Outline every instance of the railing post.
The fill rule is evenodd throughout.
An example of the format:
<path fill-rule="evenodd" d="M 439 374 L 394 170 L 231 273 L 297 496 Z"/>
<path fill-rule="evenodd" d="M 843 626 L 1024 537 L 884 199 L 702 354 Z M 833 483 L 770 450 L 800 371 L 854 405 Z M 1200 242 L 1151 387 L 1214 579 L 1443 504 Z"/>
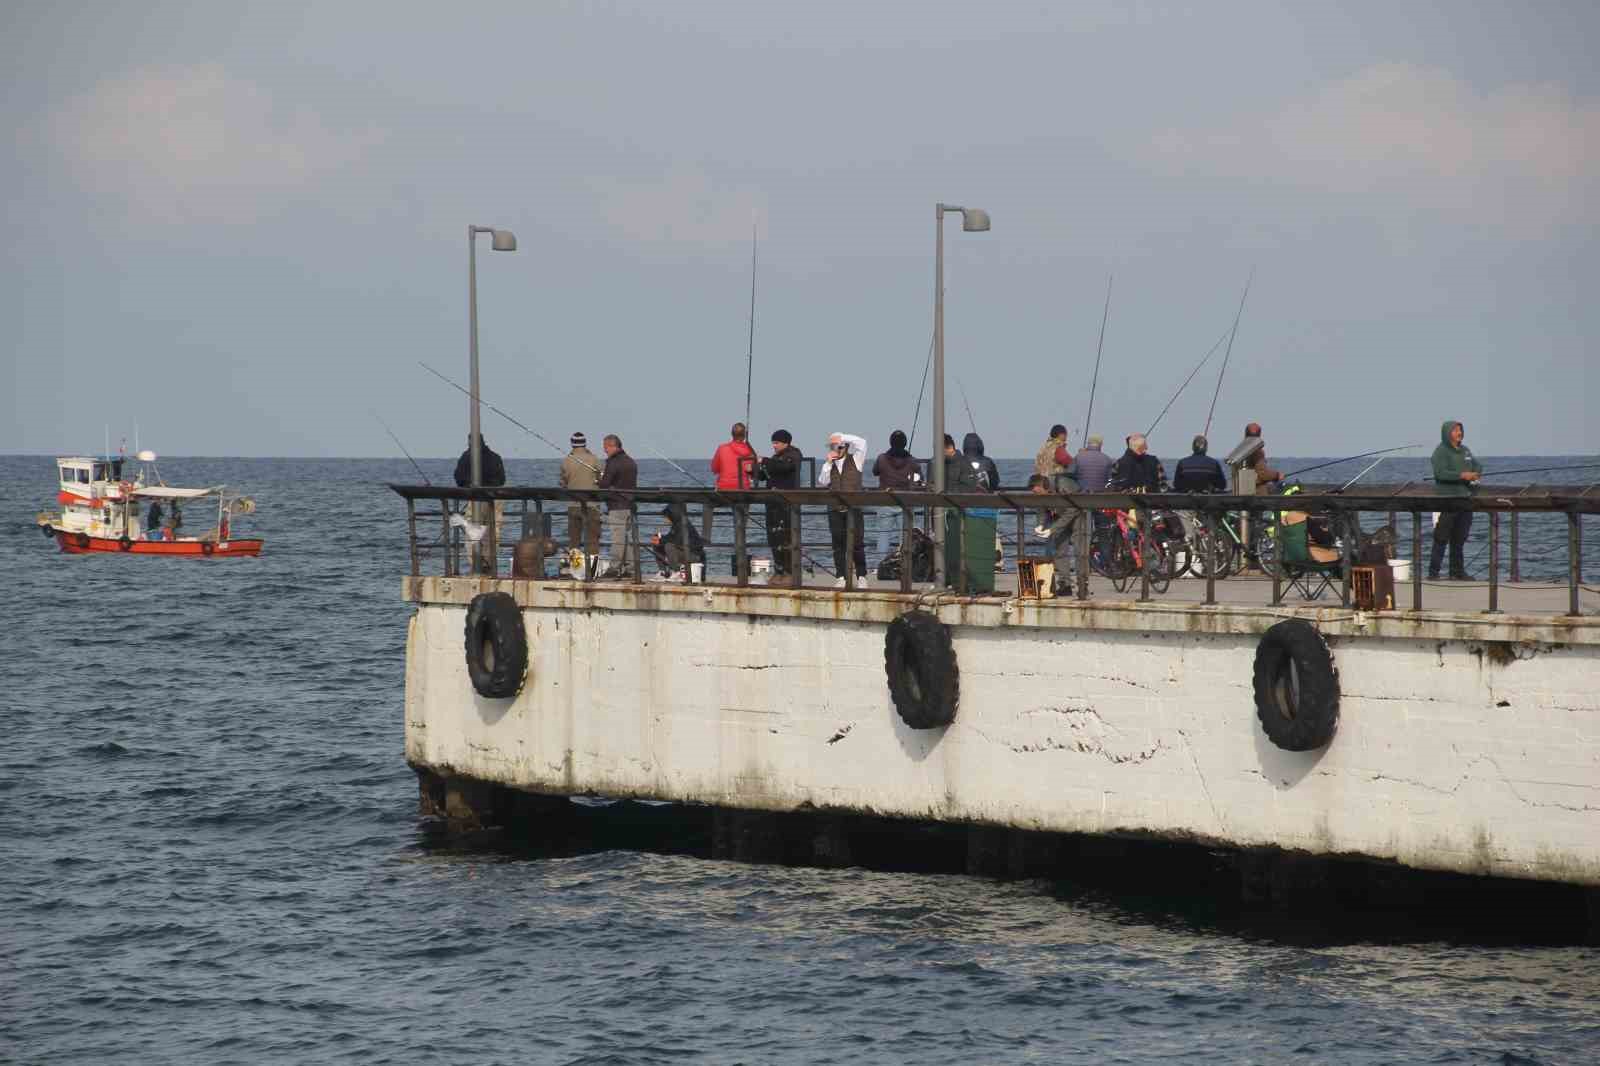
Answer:
<path fill-rule="evenodd" d="M 1499 558 L 1500 536 L 1500 515 L 1498 511 L 1489 511 L 1489 596 L 1488 613 L 1499 613 Z"/>
<path fill-rule="evenodd" d="M 1286 571 L 1283 555 L 1282 531 L 1284 522 L 1284 512 L 1280 510 L 1275 515 L 1272 534 L 1274 542 L 1272 573 L 1272 606 L 1281 606 L 1283 597 L 1282 578 Z M 1261 521 L 1265 521 L 1265 512 L 1261 512 Z M 1308 532 L 1308 551 L 1309 549 L 1309 530 Z"/>
<path fill-rule="evenodd" d="M 1412 509 L 1412 551 L 1411 578 L 1413 587 L 1412 610 L 1420 612 L 1423 607 L 1422 584 L 1425 563 L 1422 557 L 1422 513 L 1420 509 Z"/>
<path fill-rule="evenodd" d="M 684 584 L 693 584 L 692 555 L 690 547 L 687 507 L 686 503 L 678 502 L 672 505 L 679 534 L 679 543 L 684 563 Z"/>
<path fill-rule="evenodd" d="M 842 575 L 835 575 L 844 577 L 846 591 L 856 591 L 854 554 L 857 537 L 856 525 L 858 513 L 846 504 L 842 514 L 845 529 L 844 544 L 844 563 Z"/>
<path fill-rule="evenodd" d="M 414 498 L 407 497 L 408 532 L 411 573 L 412 577 L 420 577 L 420 559 L 417 541 L 416 518 L 416 510 Z"/>
<path fill-rule="evenodd" d="M 1334 511 L 1335 541 L 1341 544 L 1341 605 L 1345 608 L 1350 608 L 1350 594 L 1355 546 L 1359 543 L 1360 527 L 1359 513 L 1347 513 Z M 1308 531 L 1308 552 L 1309 550 L 1309 529 Z"/>
<path fill-rule="evenodd" d="M 913 589 L 915 554 L 913 536 L 914 518 L 912 508 L 903 505 L 902 516 L 901 564 L 900 588 L 903 593 L 910 593 Z"/>
<path fill-rule="evenodd" d="M 804 587 L 803 573 L 801 566 L 802 559 L 801 540 L 801 524 L 803 517 L 802 507 L 798 504 L 787 504 L 789 516 L 789 538 L 790 572 L 794 579 L 796 589 Z"/>
<path fill-rule="evenodd" d="M 1216 605 L 1215 591 L 1216 573 L 1216 555 L 1214 549 L 1206 560 L 1206 582 L 1205 605 Z M 1208 549 L 1213 549 L 1219 532 L 1215 514 L 1211 512 L 1201 512 L 1200 517 L 1206 531 L 1204 542 Z"/>
<path fill-rule="evenodd" d="M 455 577 L 457 572 L 455 555 L 456 547 L 456 542 L 455 532 L 449 521 L 451 513 L 448 501 L 440 498 L 441 518 L 443 523 L 444 563 L 445 576 Z"/>
<path fill-rule="evenodd" d="M 1148 507 L 1140 506 L 1135 509 L 1136 525 L 1138 536 L 1140 580 L 1141 586 L 1139 602 L 1148 602 L 1150 598 L 1150 584 L 1149 577 L 1151 538 L 1146 534 L 1150 524 Z"/>
<path fill-rule="evenodd" d="M 1510 514 L 1509 573 L 1509 581 L 1514 584 L 1520 582 L 1519 554 L 1519 513 L 1513 510 Z"/>
<path fill-rule="evenodd" d="M 749 505 L 741 503 L 734 506 L 734 520 L 735 524 L 734 539 L 736 584 L 742 588 L 749 585 L 749 565 L 747 545 L 747 530 Z"/>
<path fill-rule="evenodd" d="M 1090 564 L 1091 540 L 1093 534 L 1095 510 L 1088 508 L 1079 508 L 1080 512 L 1075 534 L 1077 557 L 1077 583 L 1076 596 L 1081 601 L 1085 601 L 1089 598 L 1088 579 Z"/>
<path fill-rule="evenodd" d="M 1579 513 L 1575 510 L 1568 513 L 1569 581 L 1569 616 L 1580 616 L 1580 591 L 1582 576 L 1581 547 L 1581 521 Z"/>

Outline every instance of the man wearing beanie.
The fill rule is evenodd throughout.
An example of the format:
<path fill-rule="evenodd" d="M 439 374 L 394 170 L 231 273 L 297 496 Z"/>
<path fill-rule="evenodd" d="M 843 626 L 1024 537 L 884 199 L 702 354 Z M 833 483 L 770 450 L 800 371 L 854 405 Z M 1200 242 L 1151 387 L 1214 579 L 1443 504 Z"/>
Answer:
<path fill-rule="evenodd" d="M 572 434 L 570 440 L 571 451 L 563 458 L 560 470 L 559 483 L 562 488 L 581 489 L 597 488 L 601 466 L 599 459 L 587 448 L 586 435 L 580 431 Z M 598 556 L 601 518 L 598 504 L 585 508 L 576 504 L 568 507 L 568 535 L 567 542 L 569 550 L 581 547 L 584 553 L 591 558 Z"/>
<path fill-rule="evenodd" d="M 773 454 L 760 462 L 757 473 L 773 489 L 798 489 L 802 460 L 802 452 L 792 444 L 792 436 L 787 430 L 779 429 L 771 435 Z M 768 502 L 766 506 L 766 527 L 768 543 L 772 552 L 774 576 L 772 584 L 785 585 L 798 585 L 798 577 L 792 572 L 789 548 L 790 526 L 787 506 L 780 502 Z"/>

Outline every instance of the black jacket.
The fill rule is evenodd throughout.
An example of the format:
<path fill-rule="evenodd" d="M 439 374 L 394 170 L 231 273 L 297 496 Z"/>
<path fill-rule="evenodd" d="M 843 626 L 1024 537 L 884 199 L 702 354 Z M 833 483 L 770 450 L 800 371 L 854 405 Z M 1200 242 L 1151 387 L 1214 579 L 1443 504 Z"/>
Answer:
<path fill-rule="evenodd" d="M 706 561 L 705 545 L 702 535 L 693 522 L 689 522 L 686 527 L 688 535 L 690 557 L 694 561 L 702 563 Z M 667 529 L 661 533 L 661 545 L 676 544 L 682 546 L 682 531 L 677 522 L 677 514 L 669 507 L 662 512 L 669 524 Z"/>
<path fill-rule="evenodd" d="M 791 444 L 780 453 L 762 459 L 757 468 L 758 476 L 766 480 L 771 489 L 798 489 L 803 456 L 799 448 Z"/>
<path fill-rule="evenodd" d="M 638 474 L 636 462 L 625 451 L 619 450 L 607 458 L 597 488 L 604 489 L 633 490 L 637 488 Z M 608 509 L 625 509 L 629 506 L 627 501 L 620 498 L 613 498 L 608 504 Z"/>
<path fill-rule="evenodd" d="M 1147 452 L 1143 455 L 1137 454 L 1130 448 L 1117 460 L 1112 469 L 1109 487 L 1118 491 L 1131 491 L 1162 492 L 1162 478 L 1160 464 L 1156 456 Z"/>
<path fill-rule="evenodd" d="M 481 473 L 483 486 L 504 486 L 506 479 L 503 459 L 489 447 L 486 441 L 480 436 L 481 452 Z M 469 487 L 471 482 L 471 449 L 470 444 L 462 453 L 455 468 L 454 479 L 457 487 Z"/>
<path fill-rule="evenodd" d="M 1227 491 L 1227 480 L 1221 465 L 1216 459 L 1204 454 L 1193 454 L 1179 461 L 1176 469 L 1173 487 L 1175 492 L 1209 493 Z"/>
<path fill-rule="evenodd" d="M 872 472 L 878 479 L 878 487 L 884 489 L 907 489 L 920 486 L 920 481 L 914 482 L 912 477 L 920 476 L 917 460 L 907 451 L 903 449 L 898 454 L 893 449 L 880 453 L 873 465 Z"/>

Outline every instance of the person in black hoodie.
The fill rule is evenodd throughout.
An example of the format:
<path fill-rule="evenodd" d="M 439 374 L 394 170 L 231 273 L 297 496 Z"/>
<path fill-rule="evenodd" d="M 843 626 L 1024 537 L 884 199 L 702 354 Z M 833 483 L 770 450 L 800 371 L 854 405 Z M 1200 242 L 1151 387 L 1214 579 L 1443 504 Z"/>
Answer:
<path fill-rule="evenodd" d="M 755 467 L 757 480 L 765 480 L 770 489 L 798 489 L 803 458 L 801 450 L 792 444 L 792 436 L 787 430 L 779 429 L 771 435 L 772 455 L 760 461 Z M 789 546 L 790 532 L 788 507 L 779 501 L 765 504 L 767 540 L 772 553 L 774 575 L 788 580 L 774 583 L 794 583 L 795 577 L 791 571 Z"/>
<path fill-rule="evenodd" d="M 966 557 L 966 593 L 981 594 L 994 592 L 993 547 L 996 541 L 996 511 L 991 508 L 968 508 L 962 521 L 953 509 L 945 512 L 945 581 L 951 587 L 958 587 L 963 551 Z M 964 436 L 961 456 L 947 458 L 946 477 L 947 491 L 955 493 L 986 493 L 995 491 L 999 485 L 998 470 L 992 459 L 987 458 L 981 437 L 974 432 Z M 964 525 L 962 537 L 957 536 L 957 524 Z"/>
<path fill-rule="evenodd" d="M 1157 457 L 1148 453 L 1146 438 L 1141 434 L 1132 434 L 1127 441 L 1127 449 L 1113 466 L 1109 488 L 1125 492 L 1161 492 L 1164 488 L 1161 466 Z"/>
<path fill-rule="evenodd" d="M 505 485 L 506 473 L 502 458 L 490 448 L 485 438 L 480 435 L 481 474 L 483 486 L 495 487 Z M 459 458 L 454 471 L 454 481 L 458 487 L 469 487 L 471 482 L 471 437 L 469 433 L 467 447 Z"/>
<path fill-rule="evenodd" d="M 664 573 L 685 566 L 691 561 L 705 565 L 706 559 L 704 539 L 691 521 L 680 528 L 677 511 L 669 505 L 660 512 L 668 521 L 668 527 L 665 531 L 654 534 L 651 539 L 650 550 Z M 684 554 L 683 535 L 686 530 L 689 545 L 688 556 Z"/>
<path fill-rule="evenodd" d="M 882 489 L 897 490 L 920 488 L 922 483 L 918 462 L 907 449 L 907 436 L 903 431 L 898 430 L 891 432 L 889 450 L 878 454 L 871 471 L 878 479 L 878 487 Z"/>

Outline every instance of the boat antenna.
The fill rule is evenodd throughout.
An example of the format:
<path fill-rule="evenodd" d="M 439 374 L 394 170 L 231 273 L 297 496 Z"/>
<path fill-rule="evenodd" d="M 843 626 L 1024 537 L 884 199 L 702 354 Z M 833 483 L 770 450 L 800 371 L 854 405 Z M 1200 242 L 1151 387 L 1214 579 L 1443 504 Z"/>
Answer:
<path fill-rule="evenodd" d="M 934 338 L 930 336 L 930 342 L 921 385 L 919 391 L 910 436 L 907 443 L 907 448 L 912 447 L 920 418 L 920 411 L 926 387 L 929 370 L 931 367 L 934 348 Z"/>
<path fill-rule="evenodd" d="M 421 476 L 426 484 L 431 485 L 431 481 L 416 460 L 389 426 L 375 410 L 368 410 L 379 423 Z"/>
<path fill-rule="evenodd" d="M 1283 475 L 1281 480 L 1287 481 L 1301 474 L 1356 460 L 1370 457 L 1390 454 L 1394 452 L 1425 447 L 1421 444 L 1413 444 L 1376 450 L 1327 461 Z"/>
<path fill-rule="evenodd" d="M 755 320 L 756 295 L 757 239 L 757 213 L 752 210 L 751 288 L 749 316 L 749 327 L 747 351 L 747 386 L 745 424 L 749 428 L 751 419 L 751 401 L 753 378 L 753 343 Z"/>
<path fill-rule="evenodd" d="M 494 405 L 480 400 L 482 405 L 524 431 L 552 448 L 562 455 L 567 455 L 566 451 L 552 441 Z M 470 398 L 477 399 L 471 392 L 424 362 L 419 361 L 418 365 Z M 597 467 L 581 459 L 575 460 L 597 474 L 601 472 Z"/>
<path fill-rule="evenodd" d="M 1147 438 L 1151 435 L 1158 424 L 1174 403 L 1229 335 L 1227 330 L 1215 342 L 1162 410 L 1145 434 Z"/>
<path fill-rule="evenodd" d="M 974 434 L 978 433 L 971 407 L 967 397 L 963 382 L 958 378 L 958 387 L 961 393 L 964 406 L 969 417 L 969 424 Z"/>
<path fill-rule="evenodd" d="M 1245 301 L 1247 297 L 1253 278 L 1253 266 L 1243 291 L 1232 329 L 1229 334 L 1228 345 L 1224 360 L 1219 375 L 1211 406 L 1205 426 L 1202 434 L 1209 437 L 1210 427 L 1228 364 L 1231 357 L 1231 352 Z"/>
<path fill-rule="evenodd" d="M 1099 336 L 1095 366 L 1091 386 L 1091 392 L 1086 413 L 1083 433 L 1080 438 L 1080 442 L 1087 440 L 1089 429 L 1092 419 L 1092 411 L 1103 350 L 1103 345 L 1108 317 L 1112 286 L 1114 275 L 1108 273 L 1108 284 Z"/>

